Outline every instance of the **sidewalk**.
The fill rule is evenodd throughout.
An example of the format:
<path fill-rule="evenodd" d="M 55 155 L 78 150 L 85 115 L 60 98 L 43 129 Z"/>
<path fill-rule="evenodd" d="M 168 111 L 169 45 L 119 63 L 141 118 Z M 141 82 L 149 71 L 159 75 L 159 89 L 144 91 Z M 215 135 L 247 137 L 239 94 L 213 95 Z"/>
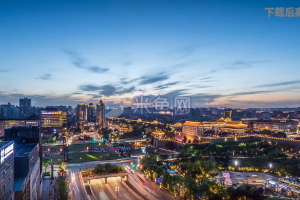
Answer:
<path fill-rule="evenodd" d="M 54 196 L 54 192 L 55 180 L 50 180 L 50 177 L 49 179 L 48 177 L 43 179 L 43 186 L 41 198 L 43 200 L 52 200 L 54 199 L 53 194 Z"/>

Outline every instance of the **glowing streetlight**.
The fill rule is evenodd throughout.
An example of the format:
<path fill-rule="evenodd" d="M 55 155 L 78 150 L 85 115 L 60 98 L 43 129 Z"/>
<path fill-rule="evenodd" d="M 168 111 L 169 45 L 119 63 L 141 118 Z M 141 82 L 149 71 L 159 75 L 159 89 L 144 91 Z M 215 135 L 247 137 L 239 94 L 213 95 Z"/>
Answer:
<path fill-rule="evenodd" d="M 235 166 L 239 165 L 238 164 L 238 161 L 235 161 Z"/>
<path fill-rule="evenodd" d="M 270 162 L 270 168 L 272 168 L 272 164 Z"/>

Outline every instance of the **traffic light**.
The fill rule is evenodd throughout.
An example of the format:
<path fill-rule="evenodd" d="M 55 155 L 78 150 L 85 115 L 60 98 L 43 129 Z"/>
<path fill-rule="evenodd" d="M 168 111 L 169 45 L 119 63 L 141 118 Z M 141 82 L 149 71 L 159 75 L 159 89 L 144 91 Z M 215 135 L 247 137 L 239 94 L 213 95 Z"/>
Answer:
<path fill-rule="evenodd" d="M 96 138 L 93 138 L 93 142 L 96 143 Z"/>
<path fill-rule="evenodd" d="M 132 164 L 132 168 L 135 168 L 135 164 Z"/>
<path fill-rule="evenodd" d="M 105 140 L 102 136 L 102 143 L 106 142 L 105 141 Z"/>

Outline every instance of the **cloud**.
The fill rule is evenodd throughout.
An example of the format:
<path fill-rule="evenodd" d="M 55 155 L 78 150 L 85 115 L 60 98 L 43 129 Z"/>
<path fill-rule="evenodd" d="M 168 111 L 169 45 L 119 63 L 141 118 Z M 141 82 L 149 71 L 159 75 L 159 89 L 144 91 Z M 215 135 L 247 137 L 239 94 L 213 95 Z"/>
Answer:
<path fill-rule="evenodd" d="M 137 89 L 133 86 L 131 87 L 126 89 L 126 88 L 122 90 L 116 92 L 116 94 L 121 95 L 129 93 L 131 93 Z"/>
<path fill-rule="evenodd" d="M 137 78 L 130 80 L 125 79 L 127 78 L 121 78 L 120 81 L 120 83 L 126 85 L 134 82 L 140 79 L 141 78 Z"/>
<path fill-rule="evenodd" d="M 87 63 L 86 59 L 81 58 L 78 54 L 73 51 L 69 50 L 63 50 L 64 53 L 71 57 L 72 61 L 71 62 L 74 66 L 78 68 L 85 69 L 93 73 L 104 73 L 109 71 L 109 68 L 105 68 L 97 66 L 91 66 L 87 65 Z"/>
<path fill-rule="evenodd" d="M 177 50 L 178 55 L 182 58 L 184 58 L 189 56 L 193 54 L 200 46 L 201 45 L 190 45 L 183 47 Z"/>
<path fill-rule="evenodd" d="M 264 63 L 271 62 L 271 60 L 266 60 L 262 61 L 236 61 L 232 63 L 230 67 L 226 67 L 226 69 L 233 70 L 240 69 L 249 68 L 253 66 L 255 64 Z"/>
<path fill-rule="evenodd" d="M 164 89 L 169 87 L 170 86 L 171 86 L 175 85 L 181 82 L 177 81 L 175 82 L 171 82 L 166 84 L 160 85 L 157 86 L 156 89 Z"/>
<path fill-rule="evenodd" d="M 133 62 L 129 60 L 125 61 L 120 61 L 121 64 L 125 66 L 129 66 L 133 64 Z"/>
<path fill-rule="evenodd" d="M 167 75 L 163 75 L 155 74 L 157 75 L 147 76 L 142 76 L 140 79 L 140 84 L 142 85 L 146 85 L 151 84 L 162 81 L 169 79 L 169 76 Z"/>
<path fill-rule="evenodd" d="M 206 80 L 214 78 L 215 77 L 203 77 L 205 78 L 201 78 L 200 81 L 202 80 Z"/>
<path fill-rule="evenodd" d="M 230 95 L 227 96 L 234 96 L 247 95 L 258 94 L 265 93 L 263 94 L 275 92 L 277 91 L 250 91 L 246 92 L 240 92 L 234 93 Z"/>
<path fill-rule="evenodd" d="M 75 95 L 78 95 L 83 93 L 77 92 L 72 93 Z"/>
<path fill-rule="evenodd" d="M 0 74 L 1 73 L 12 71 L 11 69 L 2 69 L 4 70 L 0 70 Z"/>
<path fill-rule="evenodd" d="M 256 87 L 273 87 L 284 86 L 298 84 L 300 83 L 300 80 L 296 80 L 294 81 L 279 82 L 276 83 L 266 84 L 258 86 Z"/>
<path fill-rule="evenodd" d="M 50 80 L 52 76 L 52 75 L 48 73 L 49 74 L 45 74 L 35 79 L 47 80 Z"/>
<path fill-rule="evenodd" d="M 88 85 L 83 85 L 79 86 L 79 89 L 83 91 L 90 92 L 95 92 L 95 91 L 99 93 L 99 95 L 107 96 L 107 97 L 115 95 L 121 95 L 131 93 L 134 91 L 135 91 L 136 88 L 133 86 L 129 88 L 117 88 L 116 86 L 109 84 L 101 86 L 92 85 L 90 84 L 86 84 Z M 96 95 L 94 94 L 90 94 L 91 96 Z"/>
<path fill-rule="evenodd" d="M 95 73 L 104 73 L 109 71 L 109 69 L 107 68 L 103 68 L 96 66 L 90 66 L 92 67 L 87 67 L 88 70 Z"/>
<path fill-rule="evenodd" d="M 101 88 L 101 86 L 97 86 L 89 84 L 85 85 L 83 85 L 79 86 L 79 89 L 83 91 L 99 91 Z"/>
<path fill-rule="evenodd" d="M 106 96 L 110 96 L 115 94 L 116 92 L 116 87 L 113 86 L 108 84 L 108 85 L 101 86 L 100 89 L 99 94 Z"/>

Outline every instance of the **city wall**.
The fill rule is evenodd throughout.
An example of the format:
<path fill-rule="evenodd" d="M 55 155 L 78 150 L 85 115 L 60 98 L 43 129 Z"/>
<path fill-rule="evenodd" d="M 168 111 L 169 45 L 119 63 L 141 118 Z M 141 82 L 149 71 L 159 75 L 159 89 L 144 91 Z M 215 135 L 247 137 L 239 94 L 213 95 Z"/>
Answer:
<path fill-rule="evenodd" d="M 177 150 L 179 150 L 183 148 L 185 144 L 186 143 L 183 143 L 179 141 L 168 139 L 161 139 L 154 137 L 153 138 L 153 146 L 154 148 L 161 147 L 165 147 L 168 142 L 173 142 L 174 145 Z M 208 142 L 201 142 L 199 143 L 193 143 L 196 144 L 200 144 L 207 145 L 210 143 Z"/>
<path fill-rule="evenodd" d="M 209 138 L 205 137 L 201 138 L 201 141 L 204 142 L 209 142 L 210 144 L 214 144 L 228 142 L 233 142 L 233 141 L 237 142 L 241 142 L 249 140 L 255 140 L 264 141 L 273 144 L 280 143 L 290 145 L 294 147 L 294 151 L 295 151 L 298 153 L 300 150 L 300 141 L 291 139 L 279 138 L 272 137 L 256 136 L 238 136 L 236 137 L 225 137 Z"/>
<path fill-rule="evenodd" d="M 211 144 L 215 144 L 227 142 L 239 142 L 241 143 L 248 140 L 255 140 L 264 141 L 273 144 L 280 143 L 293 146 L 295 152 L 300 153 L 300 141 L 291 139 L 279 138 L 272 137 L 256 136 L 239 136 L 235 137 L 219 137 L 213 138 L 203 137 L 201 138 L 201 142 L 196 144 L 202 144 L 204 145 L 209 143 Z M 153 138 L 153 147 L 165 147 L 167 143 L 171 141 L 177 149 L 182 149 L 185 144 L 181 142 L 169 139 L 161 139 L 154 137 Z"/>

